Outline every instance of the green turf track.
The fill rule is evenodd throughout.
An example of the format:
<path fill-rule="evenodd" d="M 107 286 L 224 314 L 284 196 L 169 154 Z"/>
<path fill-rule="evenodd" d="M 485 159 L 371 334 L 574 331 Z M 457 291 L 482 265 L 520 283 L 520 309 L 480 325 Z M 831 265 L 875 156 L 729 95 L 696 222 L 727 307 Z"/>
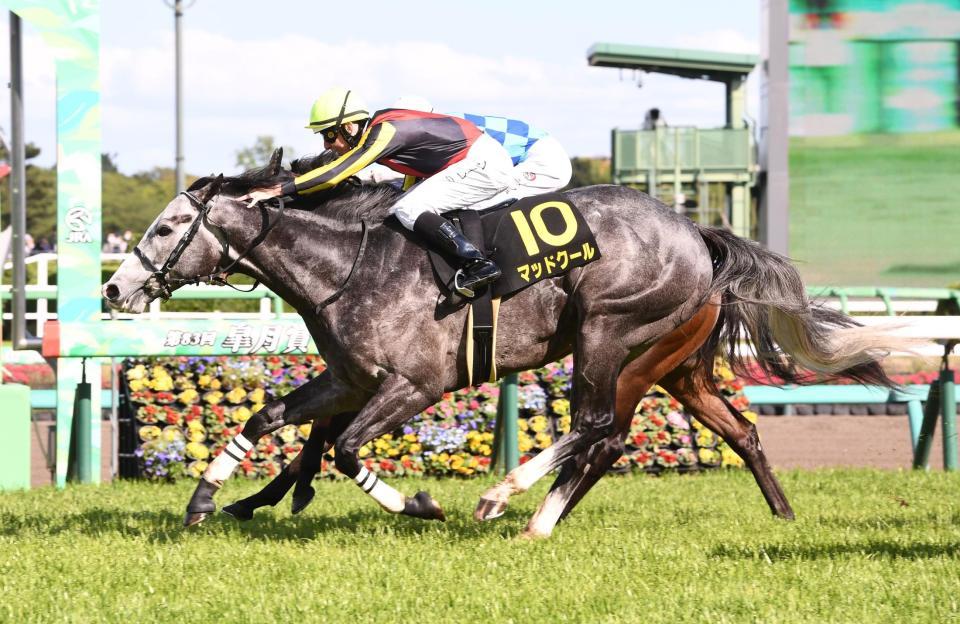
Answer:
<path fill-rule="evenodd" d="M 532 542 L 516 538 L 545 490 L 545 483 L 521 498 L 496 522 L 480 524 L 470 519 L 474 503 L 488 481 L 393 480 L 408 494 L 423 486 L 445 505 L 450 520 L 443 525 L 387 515 L 348 482 L 318 482 L 318 499 L 302 516 L 290 516 L 287 501 L 243 526 L 222 515 L 187 533 L 178 527 L 192 485 L 160 486 L 138 483 L 0 494 L 0 621 L 7 622 L 437 622 L 948 622 L 960 617 L 960 474 L 853 471 L 789 472 L 780 476 L 799 516 L 795 523 L 773 520 L 747 471 L 655 478 L 636 476 L 606 478 L 549 540 Z M 221 503 L 251 492 L 256 484 L 233 480 L 221 494 Z"/>
<path fill-rule="evenodd" d="M 945 286 L 960 282 L 960 131 L 924 134 L 855 136 L 817 139 L 792 139 L 790 150 L 790 252 L 808 283 L 827 285 Z"/>

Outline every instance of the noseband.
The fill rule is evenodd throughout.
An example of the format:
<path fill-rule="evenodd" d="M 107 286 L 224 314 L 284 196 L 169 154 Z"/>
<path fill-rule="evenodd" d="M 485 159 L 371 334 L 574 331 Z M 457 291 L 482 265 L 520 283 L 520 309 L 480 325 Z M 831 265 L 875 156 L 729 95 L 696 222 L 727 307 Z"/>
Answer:
<path fill-rule="evenodd" d="M 133 253 L 152 274 L 142 287 L 148 296 L 155 298 L 169 299 L 174 289 L 184 285 L 207 283 L 228 286 L 237 290 L 241 290 L 226 280 L 238 263 L 266 238 L 269 233 L 283 217 L 285 201 L 282 197 L 278 198 L 279 211 L 276 219 L 266 224 L 247 249 L 225 267 L 224 262 L 229 260 L 229 244 L 224 243 L 217 266 L 218 270 L 210 274 L 197 276 L 190 278 L 169 278 L 171 270 L 196 236 L 200 226 L 209 214 L 210 205 L 203 202 L 189 191 L 182 191 L 179 195 L 184 195 L 198 210 L 198 214 L 159 269 L 137 246 Z M 256 288 L 259 284 L 258 279 L 248 291 Z"/>

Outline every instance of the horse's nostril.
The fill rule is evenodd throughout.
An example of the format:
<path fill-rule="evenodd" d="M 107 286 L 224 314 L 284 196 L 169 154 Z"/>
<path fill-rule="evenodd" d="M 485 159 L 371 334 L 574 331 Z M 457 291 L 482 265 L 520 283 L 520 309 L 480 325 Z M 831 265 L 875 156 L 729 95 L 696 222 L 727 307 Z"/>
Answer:
<path fill-rule="evenodd" d="M 110 283 L 105 286 L 104 291 L 104 296 L 109 300 L 113 301 L 117 299 L 120 295 L 120 291 L 118 287 L 114 284 Z"/>

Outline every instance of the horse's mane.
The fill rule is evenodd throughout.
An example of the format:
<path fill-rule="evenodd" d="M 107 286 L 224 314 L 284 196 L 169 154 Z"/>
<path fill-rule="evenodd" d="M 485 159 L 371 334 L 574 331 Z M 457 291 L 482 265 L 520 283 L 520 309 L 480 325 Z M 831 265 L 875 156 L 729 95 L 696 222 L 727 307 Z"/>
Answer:
<path fill-rule="evenodd" d="M 371 223 L 381 222 L 389 216 L 389 209 L 401 192 L 395 186 L 385 183 L 363 183 L 355 178 L 349 178 L 334 188 L 297 198 L 292 208 L 313 212 L 317 215 L 345 222 L 356 222 L 363 219 Z M 303 157 L 292 162 L 290 170 L 283 169 L 276 163 L 272 162 L 262 167 L 251 169 L 237 176 L 223 177 L 220 192 L 226 195 L 237 197 L 256 189 L 280 185 L 292 180 L 297 176 L 329 163 L 338 156 L 329 150 L 320 154 Z M 200 178 L 188 187 L 188 191 L 198 191 L 216 181 L 218 176 L 211 175 Z"/>

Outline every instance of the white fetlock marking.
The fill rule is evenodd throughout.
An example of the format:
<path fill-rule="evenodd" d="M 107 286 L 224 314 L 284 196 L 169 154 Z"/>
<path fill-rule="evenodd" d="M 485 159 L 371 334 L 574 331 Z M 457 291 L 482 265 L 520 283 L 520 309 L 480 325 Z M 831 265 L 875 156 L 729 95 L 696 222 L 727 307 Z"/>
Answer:
<path fill-rule="evenodd" d="M 540 479 L 547 474 L 549 465 L 555 453 L 553 447 L 550 447 L 538 454 L 531 460 L 513 470 L 508 477 L 517 492 L 525 492 L 531 487 Z"/>
<path fill-rule="evenodd" d="M 405 499 L 404 495 L 382 481 L 376 475 L 365 468 L 361 466 L 360 471 L 354 479 L 357 484 L 386 510 L 396 514 L 404 510 L 405 504 Z"/>
<path fill-rule="evenodd" d="M 245 456 L 247 452 L 253 448 L 253 444 L 240 433 L 232 440 L 231 440 L 221 453 L 212 461 L 204 473 L 203 477 L 206 481 L 220 485 L 229 478 L 236 467 Z"/>
<path fill-rule="evenodd" d="M 565 502 L 559 494 L 551 493 L 546 498 L 529 523 L 527 528 L 527 532 L 546 537 L 551 535 L 552 531 L 559 520 L 565 506 Z"/>

